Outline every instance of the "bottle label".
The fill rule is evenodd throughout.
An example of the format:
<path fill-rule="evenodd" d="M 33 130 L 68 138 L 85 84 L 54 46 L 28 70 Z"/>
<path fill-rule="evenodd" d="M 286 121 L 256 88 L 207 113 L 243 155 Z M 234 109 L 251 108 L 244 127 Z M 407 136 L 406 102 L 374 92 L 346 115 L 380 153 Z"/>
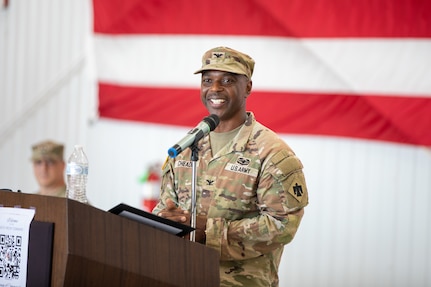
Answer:
<path fill-rule="evenodd" d="M 69 175 L 87 175 L 88 173 L 88 167 L 84 166 L 74 163 L 69 163 L 68 165 L 67 163 L 66 174 Z"/>

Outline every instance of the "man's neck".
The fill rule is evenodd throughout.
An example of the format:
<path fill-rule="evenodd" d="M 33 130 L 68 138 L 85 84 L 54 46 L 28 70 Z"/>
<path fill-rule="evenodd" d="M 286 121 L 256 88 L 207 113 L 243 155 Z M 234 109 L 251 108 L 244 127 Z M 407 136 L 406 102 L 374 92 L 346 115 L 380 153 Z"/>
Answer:
<path fill-rule="evenodd" d="M 245 111 L 244 114 L 239 114 L 233 118 L 226 121 L 221 120 L 219 124 L 214 131 L 214 132 L 218 133 L 222 133 L 229 132 L 235 129 L 244 124 L 248 117 L 248 115 Z"/>

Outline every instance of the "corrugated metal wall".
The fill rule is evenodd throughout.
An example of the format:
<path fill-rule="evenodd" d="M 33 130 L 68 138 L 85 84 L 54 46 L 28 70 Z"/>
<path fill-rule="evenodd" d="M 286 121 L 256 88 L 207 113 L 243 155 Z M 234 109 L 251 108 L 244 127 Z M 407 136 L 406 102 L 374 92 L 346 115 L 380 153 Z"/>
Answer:
<path fill-rule="evenodd" d="M 53 1 L 48 0 L 30 1 L 18 0 L 9 2 L 7 7 L 2 4 L 0 15 L 0 90 L 1 99 L 0 110 L 2 117 L 0 128 L 1 178 L 0 186 L 31 190 L 35 188 L 35 181 L 25 180 L 31 176 L 31 171 L 26 168 L 29 164 L 30 146 L 37 141 L 50 138 L 65 142 L 85 142 L 87 122 L 94 106 L 94 83 L 88 75 L 91 71 L 91 60 L 89 56 L 91 23 L 90 22 L 90 1 Z"/>
<path fill-rule="evenodd" d="M 91 44 L 91 2 L 84 0 L 40 0 L 36 1 L 12 0 L 7 8 L 2 7 L 0 13 L 0 187 L 33 192 L 36 188 L 29 160 L 31 145 L 39 140 L 50 138 L 66 143 L 66 155 L 70 154 L 74 143 L 84 143 L 90 161 L 89 198 L 96 207 L 106 210 L 120 202 L 139 206 L 141 187 L 137 179 L 148 165 L 165 157 L 167 148 L 181 138 L 188 129 L 174 129 L 162 126 L 101 120 L 95 118 L 96 97 Z M 310 204 L 296 238 L 286 249 L 280 269 L 281 286 L 431 286 L 431 175 L 431 152 L 427 148 L 386 143 L 338 138 L 285 135 L 285 139 L 297 153 L 304 163 L 310 194 Z"/>

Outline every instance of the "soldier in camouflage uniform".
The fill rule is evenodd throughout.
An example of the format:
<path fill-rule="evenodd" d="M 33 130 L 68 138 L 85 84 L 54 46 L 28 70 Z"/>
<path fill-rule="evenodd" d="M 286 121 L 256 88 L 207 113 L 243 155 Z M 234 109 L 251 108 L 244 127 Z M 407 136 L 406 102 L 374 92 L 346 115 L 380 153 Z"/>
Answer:
<path fill-rule="evenodd" d="M 197 197 L 196 240 L 218 251 L 220 255 L 220 276 L 221 286 L 278 286 L 278 268 L 284 245 L 292 240 L 297 230 L 303 215 L 303 209 L 308 203 L 308 195 L 301 162 L 290 148 L 275 133 L 256 121 L 253 113 L 245 111 L 245 102 L 251 91 L 254 60 L 242 53 L 226 47 L 217 47 L 205 53 L 202 60 L 202 68 L 195 73 L 202 73 L 201 90 L 201 99 L 210 114 L 219 115 L 220 123 L 216 129 L 198 142 L 199 158 L 197 172 L 196 193 Z M 160 216 L 184 223 L 189 223 L 190 218 L 192 175 L 191 149 L 187 149 L 174 159 L 168 159 L 163 168 L 162 190 L 159 203 L 152 212 Z"/>
<path fill-rule="evenodd" d="M 33 164 L 33 172 L 39 186 L 37 194 L 44 195 L 62 197 L 66 197 L 66 184 L 64 178 L 64 172 L 66 164 L 63 157 L 64 146 L 65 145 L 48 140 L 32 145 L 32 155 L 31 160 Z"/>

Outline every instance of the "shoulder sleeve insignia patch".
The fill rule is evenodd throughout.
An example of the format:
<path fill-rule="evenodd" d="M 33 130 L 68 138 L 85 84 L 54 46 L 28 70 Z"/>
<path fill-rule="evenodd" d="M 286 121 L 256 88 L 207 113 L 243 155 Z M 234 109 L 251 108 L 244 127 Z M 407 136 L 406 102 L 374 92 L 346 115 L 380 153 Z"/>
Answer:
<path fill-rule="evenodd" d="M 290 193 L 298 199 L 298 198 L 302 197 L 302 196 L 304 192 L 302 188 L 302 185 L 300 185 L 296 182 L 292 187 L 292 191 L 289 190 Z"/>
<path fill-rule="evenodd" d="M 303 173 L 301 171 L 303 166 L 300 160 L 291 152 L 283 150 L 275 154 L 271 160 L 274 165 L 278 168 L 281 173 L 277 176 L 276 176 L 283 186 L 284 190 L 288 192 L 300 205 L 302 205 L 308 202 L 308 195 L 304 177 Z"/>
<path fill-rule="evenodd" d="M 300 203 L 307 203 L 308 201 L 308 197 L 307 188 L 303 180 L 303 178 L 302 174 L 296 174 L 291 176 L 295 177 L 292 183 L 288 188 L 287 190 L 290 195 Z M 283 186 L 287 187 L 284 183 Z"/>

